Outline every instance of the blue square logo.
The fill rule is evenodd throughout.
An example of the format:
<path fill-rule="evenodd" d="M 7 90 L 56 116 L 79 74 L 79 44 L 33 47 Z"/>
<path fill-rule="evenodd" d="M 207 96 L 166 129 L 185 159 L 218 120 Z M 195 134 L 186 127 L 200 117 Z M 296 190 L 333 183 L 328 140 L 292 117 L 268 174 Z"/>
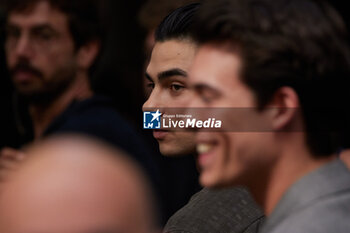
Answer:
<path fill-rule="evenodd" d="M 158 109 L 156 112 L 144 112 L 143 115 L 143 128 L 146 129 L 160 129 L 161 127 L 161 114 Z"/>

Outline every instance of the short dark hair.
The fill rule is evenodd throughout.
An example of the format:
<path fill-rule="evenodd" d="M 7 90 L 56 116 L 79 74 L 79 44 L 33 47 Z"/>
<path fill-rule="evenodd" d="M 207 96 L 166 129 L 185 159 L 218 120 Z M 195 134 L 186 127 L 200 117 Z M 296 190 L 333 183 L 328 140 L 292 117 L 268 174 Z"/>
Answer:
<path fill-rule="evenodd" d="M 307 144 L 311 152 L 316 156 L 328 156 L 336 151 L 339 147 L 338 131 L 317 131 L 321 126 L 326 124 L 331 125 L 335 123 L 329 121 L 329 114 L 323 114 L 314 110 L 330 107 L 335 108 L 344 108 L 344 102 L 347 92 L 349 75 L 350 59 L 346 26 L 337 12 L 327 3 L 321 0 L 217 0 L 205 2 L 199 11 L 193 27 L 194 38 L 199 44 L 212 43 L 225 43 L 240 53 L 243 63 L 243 69 L 241 75 L 242 81 L 253 90 L 259 108 L 263 109 L 280 87 L 287 86 L 291 87 L 298 93 L 307 135 Z"/>
<path fill-rule="evenodd" d="M 139 12 L 138 17 L 138 21 L 141 26 L 146 30 L 149 31 L 154 30 L 165 17 L 170 13 L 176 9 L 182 6 L 192 3 L 198 2 L 201 0 L 147 0 L 142 6 Z"/>
<path fill-rule="evenodd" d="M 155 40 L 161 42 L 166 40 L 175 39 L 181 39 L 190 38 L 190 33 L 189 31 L 191 27 L 195 13 L 198 9 L 200 4 L 198 3 L 193 3 L 179 8 L 172 12 L 167 16 L 164 19 L 157 28 L 155 32 Z"/>
<path fill-rule="evenodd" d="M 90 41 L 97 39 L 101 39 L 102 35 L 102 32 L 100 28 L 100 24 L 99 9 L 97 0 L 8 0 L 5 4 L 7 16 L 12 12 L 18 12 L 30 10 L 34 6 L 41 1 L 47 1 L 53 7 L 58 9 L 67 15 L 69 23 L 69 28 L 75 44 L 75 47 L 78 48 Z"/>

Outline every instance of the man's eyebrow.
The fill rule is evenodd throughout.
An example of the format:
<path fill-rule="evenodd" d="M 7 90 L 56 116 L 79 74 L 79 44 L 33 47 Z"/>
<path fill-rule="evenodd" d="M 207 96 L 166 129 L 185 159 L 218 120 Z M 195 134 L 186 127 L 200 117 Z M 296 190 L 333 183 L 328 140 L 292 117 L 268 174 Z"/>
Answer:
<path fill-rule="evenodd" d="M 57 33 L 57 31 L 50 25 L 43 23 L 45 24 L 40 24 L 36 25 L 31 28 L 32 31 L 42 31 L 46 30 L 51 32 L 53 33 Z M 6 30 L 19 29 L 20 29 L 20 25 L 19 27 L 17 24 L 9 22 L 9 23 L 6 24 Z"/>
<path fill-rule="evenodd" d="M 164 79 L 169 78 L 173 76 L 180 76 L 187 77 L 187 72 L 183 70 L 178 68 L 174 68 L 174 69 L 167 70 L 159 73 L 158 76 L 159 81 L 163 80 Z"/>
<path fill-rule="evenodd" d="M 33 26 L 32 30 L 40 31 L 41 30 L 49 30 L 53 32 L 57 32 L 56 31 L 51 25 L 47 24 L 41 24 Z"/>
<path fill-rule="evenodd" d="M 7 27 L 19 27 L 15 24 L 10 22 L 8 22 L 4 25 Z"/>
<path fill-rule="evenodd" d="M 213 93 L 211 94 L 219 95 L 219 91 L 216 89 L 206 84 L 198 83 L 199 84 L 194 84 L 192 87 L 195 91 L 201 93 L 199 92 L 207 91 Z"/>
<path fill-rule="evenodd" d="M 15 24 L 11 23 L 7 23 L 5 26 L 5 28 L 6 30 L 19 29 L 19 26 Z"/>
<path fill-rule="evenodd" d="M 145 75 L 146 79 L 147 79 L 151 82 L 154 82 L 150 75 L 146 72 L 145 71 Z"/>

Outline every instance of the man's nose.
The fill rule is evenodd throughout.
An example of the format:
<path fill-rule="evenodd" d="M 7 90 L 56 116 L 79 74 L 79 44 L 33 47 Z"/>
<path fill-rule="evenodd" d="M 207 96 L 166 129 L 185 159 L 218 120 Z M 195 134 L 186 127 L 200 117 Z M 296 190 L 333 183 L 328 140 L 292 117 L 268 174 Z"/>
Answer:
<path fill-rule="evenodd" d="M 154 89 L 151 93 L 149 97 L 143 105 L 142 110 L 145 111 L 152 111 L 158 109 L 162 107 L 161 104 L 162 101 L 158 94 L 156 90 Z"/>
<path fill-rule="evenodd" d="M 22 58 L 31 58 L 33 54 L 33 47 L 29 37 L 24 35 L 20 37 L 15 45 L 15 48 L 13 48 L 15 51 L 16 56 Z"/>
<path fill-rule="evenodd" d="M 204 107 L 203 104 L 200 99 L 199 95 L 195 91 L 191 89 L 190 93 L 186 106 L 187 109 L 194 108 L 200 108 Z"/>
<path fill-rule="evenodd" d="M 203 113 L 207 110 L 205 110 L 200 98 L 199 95 L 192 90 L 191 90 L 187 103 L 185 107 L 185 114 L 191 115 L 195 118 L 202 119 L 203 117 Z"/>

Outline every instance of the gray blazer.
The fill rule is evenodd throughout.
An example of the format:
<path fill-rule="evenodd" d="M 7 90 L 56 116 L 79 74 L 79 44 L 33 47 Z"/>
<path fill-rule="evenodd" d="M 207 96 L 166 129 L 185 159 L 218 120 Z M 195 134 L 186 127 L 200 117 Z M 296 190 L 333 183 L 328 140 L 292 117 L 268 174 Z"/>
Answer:
<path fill-rule="evenodd" d="M 262 233 L 316 233 L 346 233 L 350 232 L 350 173 L 346 166 L 338 159 L 327 164 L 305 176 L 295 183 L 286 193 L 276 207 L 271 215 L 267 218 L 266 222 L 263 226 Z"/>
<path fill-rule="evenodd" d="M 262 212 L 253 200 L 249 193 L 245 189 L 236 187 L 219 190 L 214 190 L 204 189 L 193 196 L 187 205 L 174 214 L 167 223 L 164 230 L 165 233 L 257 233 L 259 228 L 264 217 Z"/>

